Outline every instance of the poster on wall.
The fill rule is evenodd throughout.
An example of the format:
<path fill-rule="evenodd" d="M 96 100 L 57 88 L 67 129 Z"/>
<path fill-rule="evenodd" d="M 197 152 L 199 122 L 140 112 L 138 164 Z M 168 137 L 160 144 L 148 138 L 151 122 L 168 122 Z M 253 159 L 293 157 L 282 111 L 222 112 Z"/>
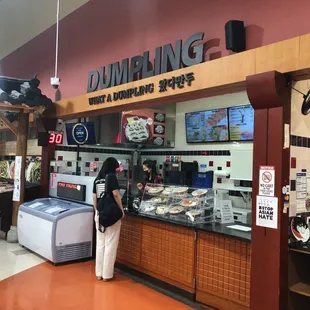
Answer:
<path fill-rule="evenodd" d="M 275 192 L 275 167 L 271 166 L 260 166 L 259 171 L 259 195 L 273 197 Z"/>
<path fill-rule="evenodd" d="M 0 162 L 0 178 L 7 179 L 14 179 L 14 169 L 15 163 L 14 161 L 2 160 Z"/>
<path fill-rule="evenodd" d="M 279 198 L 275 197 L 257 196 L 256 207 L 256 225 L 268 228 L 277 229 L 278 227 L 278 199 Z"/>
<path fill-rule="evenodd" d="M 17 202 L 20 201 L 20 182 L 22 163 L 22 156 L 16 156 L 15 159 L 15 163 L 14 180 L 14 186 L 13 197 L 13 201 Z"/>
<path fill-rule="evenodd" d="M 52 173 L 51 176 L 50 182 L 51 188 L 55 189 L 57 186 L 57 180 L 56 182 L 57 178 L 57 174 L 56 173 Z"/>
<path fill-rule="evenodd" d="M 39 157 L 27 157 L 26 162 L 25 173 L 26 181 L 30 183 L 36 184 L 40 184 L 41 176 L 41 158 Z M 0 178 L 6 179 L 10 179 L 14 180 L 15 172 L 15 168 L 16 164 L 15 160 L 4 160 L 0 161 Z"/>
<path fill-rule="evenodd" d="M 310 201 L 308 203 L 308 209 L 307 206 L 307 173 L 305 172 L 298 172 L 300 173 L 296 173 L 296 210 L 297 214 L 300 213 L 310 212 Z"/>
<path fill-rule="evenodd" d="M 140 110 L 134 110 L 122 113 L 121 128 L 121 143 L 127 143 L 144 144 L 158 146 L 164 146 L 165 142 L 166 130 L 166 117 L 165 112 L 157 110 L 149 109 L 142 109 Z"/>

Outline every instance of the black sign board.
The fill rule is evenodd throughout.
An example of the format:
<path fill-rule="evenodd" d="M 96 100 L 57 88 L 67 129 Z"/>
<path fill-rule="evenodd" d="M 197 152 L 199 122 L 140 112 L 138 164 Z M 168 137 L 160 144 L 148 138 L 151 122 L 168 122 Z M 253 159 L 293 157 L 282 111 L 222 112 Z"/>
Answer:
<path fill-rule="evenodd" d="M 57 196 L 61 198 L 68 199 L 68 200 L 83 201 L 84 203 L 86 196 L 86 185 L 82 185 L 74 184 L 70 183 L 58 182 L 57 187 Z"/>

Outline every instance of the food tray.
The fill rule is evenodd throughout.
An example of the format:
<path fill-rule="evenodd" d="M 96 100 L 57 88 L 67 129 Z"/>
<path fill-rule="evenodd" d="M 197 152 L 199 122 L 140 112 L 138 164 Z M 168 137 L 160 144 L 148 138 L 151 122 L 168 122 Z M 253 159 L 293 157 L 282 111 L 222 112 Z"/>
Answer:
<path fill-rule="evenodd" d="M 197 223 L 204 223 L 213 221 L 214 213 L 214 193 L 212 189 L 205 189 L 193 188 L 182 186 L 155 184 L 146 184 L 146 188 L 143 195 L 141 206 L 138 212 L 149 214 L 155 217 L 159 217 L 173 220 L 182 223 L 188 223 L 192 224 Z M 148 205 L 147 209 L 144 205 Z"/>

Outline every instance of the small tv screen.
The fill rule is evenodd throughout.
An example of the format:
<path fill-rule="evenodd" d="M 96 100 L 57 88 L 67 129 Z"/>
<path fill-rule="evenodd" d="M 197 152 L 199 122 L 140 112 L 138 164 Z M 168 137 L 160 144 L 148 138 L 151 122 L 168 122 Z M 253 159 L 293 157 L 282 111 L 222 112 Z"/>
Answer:
<path fill-rule="evenodd" d="M 245 105 L 241 106 L 237 106 L 229 108 L 229 133 L 231 141 L 249 141 L 253 140 L 254 130 L 254 110 L 251 105 Z"/>
<path fill-rule="evenodd" d="M 78 123 L 67 123 L 66 125 L 67 141 L 68 145 L 92 145 L 96 144 L 95 130 L 94 125 L 92 122 L 83 122 Z"/>
<path fill-rule="evenodd" d="M 226 108 L 218 109 L 198 112 L 186 113 L 185 117 L 186 127 L 186 135 L 187 143 L 195 143 L 218 142 L 229 141 L 228 128 L 228 112 Z"/>

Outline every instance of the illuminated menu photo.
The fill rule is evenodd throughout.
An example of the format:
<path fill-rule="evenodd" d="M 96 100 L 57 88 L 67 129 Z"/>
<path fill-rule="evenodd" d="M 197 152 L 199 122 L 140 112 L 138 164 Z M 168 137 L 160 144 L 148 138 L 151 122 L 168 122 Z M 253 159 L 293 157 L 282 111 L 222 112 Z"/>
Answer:
<path fill-rule="evenodd" d="M 231 141 L 249 141 L 253 140 L 254 132 L 254 110 L 251 105 L 246 105 L 242 106 L 238 106 L 229 108 L 229 132 Z"/>
<path fill-rule="evenodd" d="M 215 109 L 213 110 L 204 111 L 200 112 L 188 113 L 186 115 L 186 133 L 187 143 L 212 142 L 227 141 L 229 140 L 228 133 L 228 116 L 227 109 Z"/>

